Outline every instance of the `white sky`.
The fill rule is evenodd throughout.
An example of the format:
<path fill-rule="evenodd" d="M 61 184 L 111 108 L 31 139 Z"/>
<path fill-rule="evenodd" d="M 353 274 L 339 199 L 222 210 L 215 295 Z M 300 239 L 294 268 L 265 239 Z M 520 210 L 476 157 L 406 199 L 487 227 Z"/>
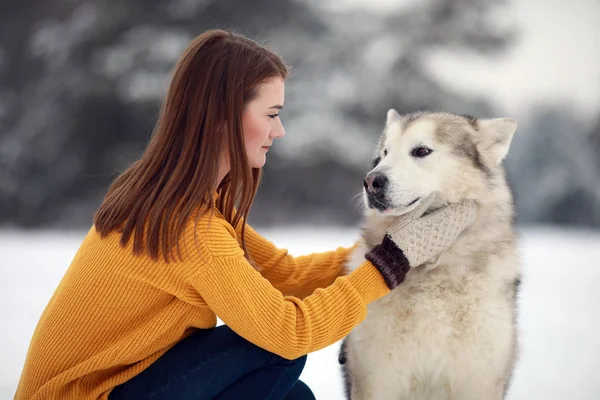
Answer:
<path fill-rule="evenodd" d="M 522 35 L 507 51 L 494 58 L 484 58 L 470 54 L 442 51 L 430 55 L 428 66 L 435 77 L 444 85 L 460 93 L 471 94 L 490 94 L 504 112 L 517 116 L 523 113 L 533 102 L 554 101 L 571 106 L 583 116 L 592 115 L 600 106 L 600 0 L 511 0 L 505 16 L 509 24 L 518 26 Z M 415 0 L 337 0 L 329 4 L 335 4 L 335 8 L 355 8 L 384 13 L 405 4 L 410 4 Z"/>

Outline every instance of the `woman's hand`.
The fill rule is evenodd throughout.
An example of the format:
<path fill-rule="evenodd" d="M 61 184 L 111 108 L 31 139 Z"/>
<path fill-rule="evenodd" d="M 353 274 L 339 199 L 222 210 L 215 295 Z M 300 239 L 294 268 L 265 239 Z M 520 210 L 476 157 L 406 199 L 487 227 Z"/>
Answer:
<path fill-rule="evenodd" d="M 435 195 L 431 195 L 412 211 L 397 218 L 388 229 L 382 243 L 376 246 L 366 254 L 365 258 L 373 263 L 382 274 L 391 290 L 402 282 L 410 267 L 416 267 L 431 260 L 440 254 L 454 243 L 461 232 L 474 221 L 476 214 L 476 206 L 473 201 L 466 201 L 462 203 L 451 204 L 426 215 L 423 215 L 433 201 Z"/>

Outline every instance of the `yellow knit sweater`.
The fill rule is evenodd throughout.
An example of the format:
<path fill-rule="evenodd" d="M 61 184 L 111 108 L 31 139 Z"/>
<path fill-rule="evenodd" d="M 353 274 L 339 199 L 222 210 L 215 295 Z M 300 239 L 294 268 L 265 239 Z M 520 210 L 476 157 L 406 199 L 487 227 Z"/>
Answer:
<path fill-rule="evenodd" d="M 246 239 L 248 252 L 259 268 L 260 272 L 248 263 L 238 242 L 238 233 L 216 210 L 211 218 L 202 214 L 198 223 L 188 222 L 181 240 L 183 260 L 168 263 L 145 256 L 133 256 L 131 243 L 124 248 L 119 245 L 120 235 L 114 232 L 102 239 L 92 226 L 41 317 L 32 338 L 15 399 L 106 399 L 113 388 L 137 375 L 179 341 L 199 329 L 215 327 L 217 315 L 233 330 L 254 344 L 288 359 L 293 359 L 328 346 L 341 339 L 366 317 L 368 303 L 385 295 L 389 290 L 376 268 L 367 261 L 350 275 L 340 276 L 350 249 L 340 248 L 331 252 L 292 257 L 247 226 Z"/>

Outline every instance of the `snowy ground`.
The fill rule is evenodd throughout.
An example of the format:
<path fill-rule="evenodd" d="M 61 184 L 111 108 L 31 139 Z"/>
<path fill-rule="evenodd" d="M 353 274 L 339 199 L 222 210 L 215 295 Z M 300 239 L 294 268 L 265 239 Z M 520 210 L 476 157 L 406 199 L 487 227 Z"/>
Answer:
<path fill-rule="evenodd" d="M 554 399 L 593 400 L 600 399 L 600 335 L 595 329 L 600 327 L 600 232 L 582 231 L 562 231 L 549 228 L 528 228 L 523 230 L 522 249 L 525 262 L 520 311 L 521 359 L 516 371 L 509 400 Z M 30 232 L 0 231 L 0 317 L 2 321 L 0 329 L 1 356 L 0 369 L 0 400 L 12 398 L 21 370 L 31 335 L 40 315 L 76 251 L 84 233 Z M 340 245 L 349 245 L 358 233 L 352 230 L 328 230 L 303 228 L 294 230 L 270 229 L 259 230 L 278 245 L 287 248 L 295 255 L 330 249 Z M 342 385 L 337 360 L 338 344 L 310 355 L 302 377 L 312 388 L 318 399 L 343 400 Z"/>

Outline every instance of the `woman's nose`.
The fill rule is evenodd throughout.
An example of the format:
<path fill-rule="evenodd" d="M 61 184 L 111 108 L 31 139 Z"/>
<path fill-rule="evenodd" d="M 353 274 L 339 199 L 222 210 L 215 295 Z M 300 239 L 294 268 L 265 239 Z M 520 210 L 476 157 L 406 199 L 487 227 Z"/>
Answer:
<path fill-rule="evenodd" d="M 280 138 L 285 136 L 285 130 L 282 123 L 280 122 L 278 126 L 273 132 L 272 136 L 274 137 L 272 138 Z"/>

